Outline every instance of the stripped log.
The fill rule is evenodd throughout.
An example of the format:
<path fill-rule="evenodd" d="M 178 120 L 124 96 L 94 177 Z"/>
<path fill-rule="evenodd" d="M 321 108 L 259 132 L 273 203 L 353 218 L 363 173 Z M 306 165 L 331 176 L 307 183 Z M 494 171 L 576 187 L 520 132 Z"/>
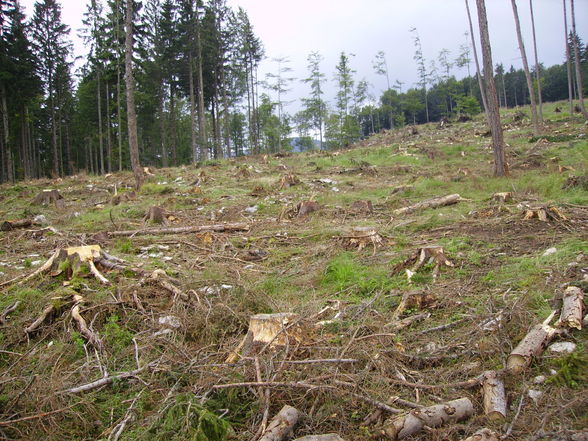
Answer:
<path fill-rule="evenodd" d="M 426 427 L 438 427 L 450 423 L 455 423 L 471 417 L 474 411 L 472 402 L 467 398 L 462 398 L 440 404 L 413 410 L 407 414 L 399 416 L 387 421 L 383 429 L 384 434 L 391 440 L 400 440 L 415 434 L 421 431 Z"/>
<path fill-rule="evenodd" d="M 29 227 L 33 225 L 33 221 L 30 219 L 21 219 L 19 220 L 9 220 L 5 221 L 1 224 L 0 229 L 2 231 L 10 231 L 19 228 L 24 228 Z"/>
<path fill-rule="evenodd" d="M 295 439 L 294 441 L 346 441 L 337 434 L 325 434 L 323 435 L 310 435 Z"/>
<path fill-rule="evenodd" d="M 511 373 L 518 374 L 531 364 L 533 357 L 537 357 L 541 355 L 549 343 L 559 330 L 548 325 L 549 321 L 553 318 L 555 312 L 553 312 L 544 323 L 538 324 L 532 328 L 511 353 L 507 360 L 507 370 Z"/>
<path fill-rule="evenodd" d="M 114 382 L 120 380 L 134 377 L 146 369 L 150 367 L 150 365 L 147 365 L 132 371 L 123 372 L 110 376 L 104 377 L 92 382 L 65 390 L 64 390 L 59 393 L 66 394 L 75 394 L 90 391 L 106 385 L 112 384 Z"/>
<path fill-rule="evenodd" d="M 482 388 L 484 399 L 484 412 L 490 419 L 499 420 L 506 417 L 507 404 L 506 399 L 504 383 L 499 376 L 496 371 L 488 371 L 483 374 Z"/>
<path fill-rule="evenodd" d="M 582 320 L 583 308 L 584 292 L 579 288 L 574 286 L 570 286 L 565 289 L 563 300 L 563 304 L 559 321 L 559 325 L 570 328 L 582 329 Z"/>
<path fill-rule="evenodd" d="M 464 441 L 499 441 L 500 439 L 497 433 L 494 432 L 489 429 L 485 428 L 483 428 L 474 433 L 473 435 L 463 440 Z"/>
<path fill-rule="evenodd" d="M 419 210 L 430 208 L 436 208 L 449 205 L 455 204 L 462 200 L 461 196 L 458 194 L 453 194 L 447 196 L 436 198 L 431 199 L 420 202 L 413 205 L 397 209 L 393 211 L 393 214 L 397 216 L 400 215 L 409 214 Z"/>
<path fill-rule="evenodd" d="M 235 223 L 233 224 L 221 224 L 198 226 L 167 228 L 153 228 L 137 230 L 117 231 L 105 233 L 110 237 L 123 237 L 145 235 L 183 234 L 189 233 L 212 232 L 224 232 L 247 231 L 250 229 L 250 225 L 243 223 Z"/>
<path fill-rule="evenodd" d="M 293 407 L 286 404 L 275 417 L 270 422 L 267 429 L 259 441 L 281 441 L 290 436 L 300 416 L 299 411 Z"/>

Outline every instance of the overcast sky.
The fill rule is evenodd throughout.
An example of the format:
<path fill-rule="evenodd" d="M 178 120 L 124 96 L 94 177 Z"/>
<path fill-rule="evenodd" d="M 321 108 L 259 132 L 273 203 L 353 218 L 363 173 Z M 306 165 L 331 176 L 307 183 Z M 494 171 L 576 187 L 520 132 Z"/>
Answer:
<path fill-rule="evenodd" d="M 373 86 L 373 92 L 378 97 L 386 86 L 386 79 L 373 73 L 372 61 L 379 50 L 386 52 L 391 84 L 397 79 L 405 83 L 402 89 L 415 86 L 417 75 L 414 59 L 414 46 L 410 29 L 416 27 L 419 33 L 425 58 L 436 59 L 440 51 L 445 48 L 451 52 L 451 58 L 455 58 L 465 40 L 464 32 L 469 28 L 463 0 L 227 0 L 228 4 L 236 8 L 240 5 L 247 11 L 255 31 L 264 44 L 266 57 L 260 69 L 260 77 L 277 66 L 270 59 L 277 57 L 289 57 L 293 76 L 300 79 L 307 75 L 306 58 L 311 51 L 318 51 L 325 57 L 321 68 L 331 83 L 339 55 L 342 51 L 355 54 L 350 64 L 356 72 L 356 80 L 367 79 Z M 540 62 L 548 66 L 562 62 L 565 50 L 564 38 L 562 0 L 533 0 Z M 510 0 L 486 0 L 494 63 L 503 62 L 508 70 L 511 64 L 517 68 L 521 66 Z M 84 47 L 76 36 L 86 6 L 83 0 L 62 0 L 64 22 L 71 27 L 77 55 L 85 55 Z M 532 57 L 532 44 L 528 0 L 517 0 L 528 57 Z M 575 0 L 578 32 L 584 41 L 588 41 L 588 0 Z M 297 100 L 306 94 L 307 86 L 295 81 L 287 99 Z M 32 13 L 34 0 L 20 0 L 28 15 Z M 475 0 L 469 0 L 474 20 L 476 20 Z M 459 78 L 467 71 L 455 69 L 453 73 Z M 287 110 L 294 112 L 299 105 L 294 103 Z M 332 83 L 329 92 L 333 96 L 335 87 Z"/>

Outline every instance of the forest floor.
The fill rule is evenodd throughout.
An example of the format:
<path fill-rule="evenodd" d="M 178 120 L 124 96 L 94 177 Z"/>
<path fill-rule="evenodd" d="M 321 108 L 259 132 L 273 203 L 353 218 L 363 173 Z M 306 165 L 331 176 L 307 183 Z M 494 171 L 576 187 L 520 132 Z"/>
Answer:
<path fill-rule="evenodd" d="M 260 427 L 288 403 L 302 414 L 291 438 L 335 432 L 347 440 L 384 439 L 393 414 L 385 406 L 404 411 L 467 397 L 475 406 L 472 417 L 421 431 L 414 439 L 461 440 L 484 426 L 511 440 L 585 439 L 588 422 L 588 334 L 585 329 L 561 332 L 552 341 L 574 342 L 576 350 L 562 355 L 546 349 L 518 376 L 504 372 L 508 356 L 530 329 L 561 307 L 562 293 L 569 284 L 588 290 L 588 131 L 579 116 L 553 112 L 556 104 L 546 104 L 544 138 L 533 139 L 529 119 L 510 109 L 503 113 L 510 177 L 492 178 L 492 154 L 483 116 L 465 123 L 431 124 L 381 133 L 347 150 L 246 157 L 175 168 L 157 169 L 133 198 L 131 172 L 100 176 L 81 175 L 55 180 L 45 179 L 0 186 L 0 221 L 37 218 L 38 224 L 0 232 L 0 439 L 18 440 L 253 440 L 261 434 Z M 68 259 L 41 275 L 10 281 L 37 271 L 58 249 L 93 244 L 124 261 L 117 269 L 95 264 L 110 284 L 104 284 Z M 296 313 L 271 344 L 238 350 L 253 314 Z M 503 374 L 507 401 L 506 418 L 486 418 L 478 376 L 489 369 Z M 418 249 L 439 245 L 452 266 L 426 261 L 420 269 L 412 265 Z M 428 199 L 459 193 L 457 204 L 402 213 L 394 211 Z M 233 225 L 237 229 L 163 234 L 142 229 Z M 41 206 L 32 202 L 43 189 L 57 189 L 64 199 Z M 162 207 L 165 226 L 142 220 L 152 206 Z M 492 199 L 497 192 L 509 192 L 506 202 Z M 109 233 L 127 230 L 140 232 L 117 236 Z"/>

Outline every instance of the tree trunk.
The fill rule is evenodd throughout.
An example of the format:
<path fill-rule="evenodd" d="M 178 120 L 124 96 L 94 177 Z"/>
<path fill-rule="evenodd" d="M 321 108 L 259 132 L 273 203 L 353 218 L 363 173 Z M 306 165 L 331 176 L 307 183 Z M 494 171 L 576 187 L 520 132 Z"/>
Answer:
<path fill-rule="evenodd" d="M 192 162 L 195 163 L 198 161 L 199 152 L 198 151 L 198 144 L 196 138 L 196 127 L 197 123 L 196 118 L 196 103 L 194 87 L 195 87 L 194 83 L 193 60 L 191 52 L 189 55 L 189 88 L 190 104 L 191 126 L 191 135 L 192 157 Z"/>
<path fill-rule="evenodd" d="M 532 78 L 530 73 L 524 44 L 522 36 L 518 12 L 516 2 L 516 0 L 511 0 L 512 9 L 516 27 L 517 37 L 523 65 L 527 86 L 529 92 L 531 112 L 533 125 L 533 130 L 536 137 L 539 133 L 539 127 L 537 111 L 537 106 Z"/>
<path fill-rule="evenodd" d="M 267 429 L 259 441 L 282 441 L 292 433 L 294 427 L 298 421 L 300 415 L 298 410 L 286 404 L 275 417 L 270 422 Z"/>
<path fill-rule="evenodd" d="M 583 83 L 581 69 L 579 48 L 578 47 L 578 40 L 579 36 L 576 32 L 575 17 L 575 11 L 574 0 L 571 0 L 571 8 L 572 32 L 574 36 L 573 41 L 574 58 L 575 64 L 576 80 L 577 94 L 581 110 L 584 118 L 588 121 L 588 114 L 585 107 L 583 99 Z"/>
<path fill-rule="evenodd" d="M 476 68 L 479 87 L 483 105 L 487 120 L 490 126 L 490 123 L 488 107 L 486 95 L 486 91 L 483 82 L 479 62 L 473 27 L 469 5 L 469 1 L 465 0 L 466 8 L 470 29 L 470 35 L 472 43 L 472 47 L 473 51 Z M 493 67 L 491 71 L 493 73 Z"/>
<path fill-rule="evenodd" d="M 533 7 L 533 0 L 529 0 L 530 11 L 532 28 L 533 42 L 534 53 L 535 63 L 535 73 L 537 85 L 537 94 L 539 109 L 538 115 L 539 119 L 539 124 L 543 127 L 543 118 L 542 97 L 542 93 L 540 77 L 540 66 L 538 58 L 535 25 Z"/>
<path fill-rule="evenodd" d="M 198 79 L 197 83 L 198 101 L 198 121 L 200 145 L 200 159 L 204 160 L 208 159 L 207 135 L 206 132 L 206 120 L 204 100 L 204 86 L 203 77 L 202 54 L 200 30 L 200 24 L 197 30 L 197 47 L 198 69 Z"/>
<path fill-rule="evenodd" d="M 97 100 L 98 122 L 99 150 L 100 168 L 100 172 L 102 175 L 105 174 L 104 147 L 103 142 L 102 118 L 101 99 L 101 83 L 100 72 L 98 68 L 97 75 Z"/>
<path fill-rule="evenodd" d="M 165 122 L 164 99 L 164 94 L 163 90 L 164 88 L 162 85 L 160 93 L 159 111 L 160 129 L 160 140 L 161 146 L 162 166 L 166 169 L 168 166 L 168 157 L 166 143 L 166 127 Z"/>
<path fill-rule="evenodd" d="M 2 107 L 1 112 L 2 112 L 3 132 L 4 160 L 4 164 L 6 172 L 5 176 L 7 181 L 14 182 L 12 151 L 10 147 L 9 130 L 8 112 L 6 96 L 6 92 L 5 88 L 4 83 L 0 83 L 1 91 L 0 89 L 2 103 Z"/>
<path fill-rule="evenodd" d="M 107 131 L 106 129 L 107 137 L 107 165 L 106 163 L 108 173 L 112 172 L 112 142 L 111 131 L 110 98 L 110 92 L 109 83 L 110 82 L 106 81 L 106 119 L 107 117 L 106 125 Z"/>
<path fill-rule="evenodd" d="M 510 354 L 507 359 L 507 369 L 509 373 L 516 374 L 521 373 L 524 369 L 530 365 L 534 357 L 541 355 L 546 347 L 554 336 L 558 333 L 558 330 L 544 323 L 534 326 L 517 346 Z"/>
<path fill-rule="evenodd" d="M 504 176 L 508 174 L 508 167 L 504 152 L 504 143 L 499 110 L 497 94 L 493 72 L 493 65 L 485 4 L 484 0 L 476 0 L 478 12 L 478 18 L 480 30 L 480 35 L 485 75 L 486 94 L 488 109 L 488 118 L 492 137 L 494 156 L 494 176 Z"/>
<path fill-rule="evenodd" d="M 169 123 L 171 143 L 171 165 L 176 167 L 177 163 L 177 142 L 178 138 L 177 133 L 176 114 L 175 105 L 175 89 L 173 85 L 173 80 L 170 83 L 170 121 Z"/>
<path fill-rule="evenodd" d="M 570 328 L 582 329 L 582 325 L 584 297 L 584 292 L 579 288 L 575 286 L 570 286 L 564 291 L 563 304 L 559 321 L 560 325 Z"/>
<path fill-rule="evenodd" d="M 132 66 L 133 42 L 133 0 L 128 0 L 126 8 L 125 63 L 126 73 L 127 105 L 127 116 L 130 156 L 132 168 L 135 179 L 135 187 L 138 191 L 143 183 L 143 171 L 140 165 L 139 157 L 136 110 L 135 108 L 134 91 L 135 87 Z"/>
<path fill-rule="evenodd" d="M 567 0 L 563 0 L 564 25 L 566 54 L 567 80 L 568 78 L 568 95 L 569 107 L 570 115 L 573 115 L 573 84 L 571 64 L 571 59 L 568 36 L 567 14 L 566 5 Z"/>

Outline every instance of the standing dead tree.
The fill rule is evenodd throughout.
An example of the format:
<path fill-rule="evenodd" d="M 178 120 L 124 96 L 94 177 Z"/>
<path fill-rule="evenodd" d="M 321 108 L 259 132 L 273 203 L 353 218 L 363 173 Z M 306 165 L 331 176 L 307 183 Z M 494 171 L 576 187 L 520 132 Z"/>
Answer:
<path fill-rule="evenodd" d="M 571 5 L 572 35 L 573 33 L 572 43 L 574 54 L 574 60 L 576 76 L 576 83 L 579 103 L 582 114 L 584 118 L 588 121 L 588 113 L 585 107 L 583 97 L 583 84 L 581 67 L 580 58 L 580 54 L 578 46 L 578 35 L 576 31 L 575 17 L 575 13 L 574 0 L 570 0 Z"/>
<path fill-rule="evenodd" d="M 563 0 L 564 31 L 565 32 L 564 39 L 565 43 L 566 63 L 567 70 L 568 90 L 568 96 L 570 116 L 573 114 L 573 84 L 571 64 L 571 60 L 570 49 L 568 39 L 567 9 L 566 4 L 567 0 Z"/>
<path fill-rule="evenodd" d="M 486 96 L 486 92 L 483 81 L 483 78 L 481 74 L 475 39 L 469 4 L 468 0 L 465 0 L 466 10 L 467 12 L 470 30 L 470 36 L 472 44 L 474 59 L 476 67 L 478 81 L 483 105 L 487 120 L 490 123 L 488 119 L 489 117 L 487 100 Z"/>
<path fill-rule="evenodd" d="M 516 28 L 518 42 L 528 89 L 529 91 L 531 112 L 532 118 L 534 135 L 537 136 L 539 133 L 539 128 L 537 110 L 537 106 L 533 82 L 529 69 L 525 48 L 522 35 L 516 0 L 511 0 L 511 1 Z"/>
<path fill-rule="evenodd" d="M 543 120 L 542 93 L 540 77 L 540 66 L 538 56 L 536 38 L 536 34 L 534 16 L 533 4 L 533 0 L 529 0 L 531 23 L 532 26 L 533 44 L 535 63 L 535 75 L 537 86 L 538 111 L 539 124 L 542 126 L 543 124 Z"/>
<path fill-rule="evenodd" d="M 505 156 L 503 134 L 500 118 L 498 99 L 493 73 L 493 66 L 486 10 L 484 0 L 476 0 L 478 12 L 478 17 L 484 67 L 484 76 L 486 87 L 486 95 L 488 107 L 488 117 L 492 139 L 494 158 L 494 176 L 503 176 L 508 175 L 508 167 Z"/>

